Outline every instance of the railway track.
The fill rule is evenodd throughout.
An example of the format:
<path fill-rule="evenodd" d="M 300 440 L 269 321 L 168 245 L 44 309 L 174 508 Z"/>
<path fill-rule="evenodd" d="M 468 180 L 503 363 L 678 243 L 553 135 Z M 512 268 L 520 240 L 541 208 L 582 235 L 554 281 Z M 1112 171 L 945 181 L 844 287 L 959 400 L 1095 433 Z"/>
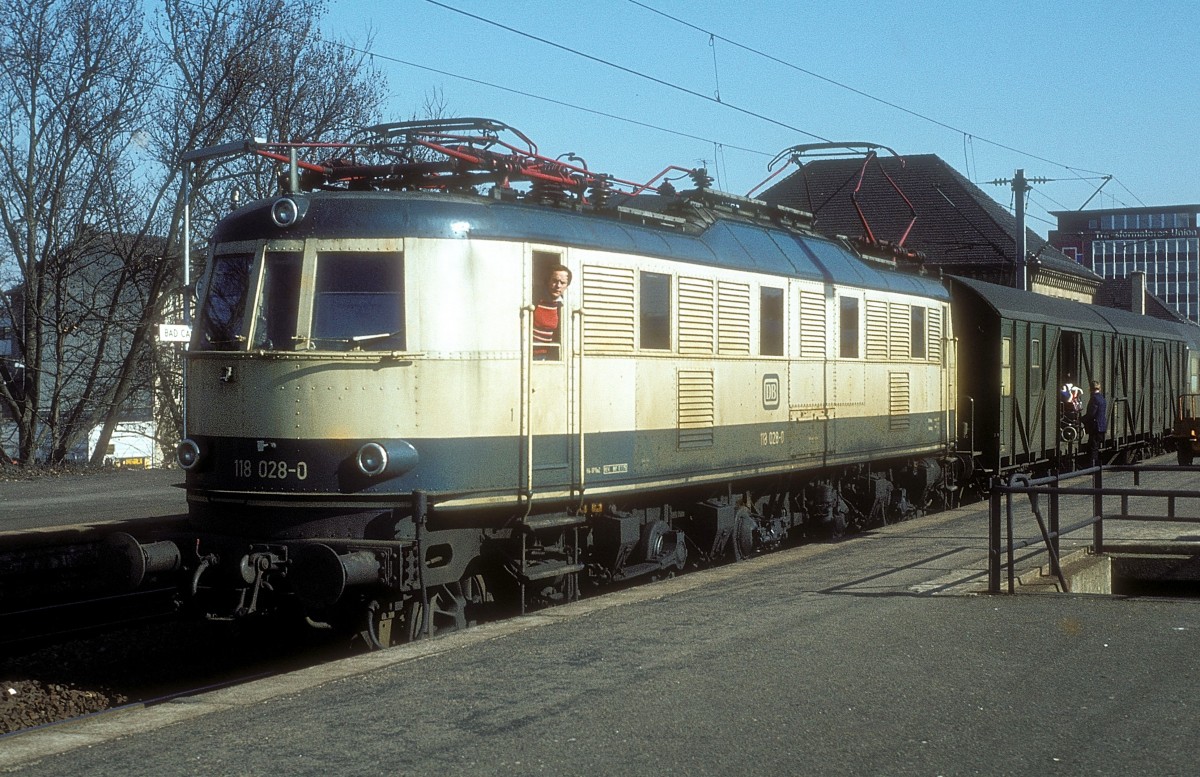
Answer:
<path fill-rule="evenodd" d="M 105 631 L 141 623 L 159 621 L 173 617 L 177 612 L 176 589 L 172 587 L 158 587 L 149 589 L 117 594 L 24 606 L 17 609 L 0 610 L 0 651 L 9 652 L 83 637 Z"/>
<path fill-rule="evenodd" d="M 251 628 L 165 616 L 153 616 L 146 612 L 119 622 L 111 620 L 101 628 L 62 630 L 35 640 L 9 642 L 0 647 L 0 736 L 128 705 L 151 705 L 346 657 L 352 653 L 349 641 L 331 634 L 311 631 L 300 639 L 293 630 Z"/>

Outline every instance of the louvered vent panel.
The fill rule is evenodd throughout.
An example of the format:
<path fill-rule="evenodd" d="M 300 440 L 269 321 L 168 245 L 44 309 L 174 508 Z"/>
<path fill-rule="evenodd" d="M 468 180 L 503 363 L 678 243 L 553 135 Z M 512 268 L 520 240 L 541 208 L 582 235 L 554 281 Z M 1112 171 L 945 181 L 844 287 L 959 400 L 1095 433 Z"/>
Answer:
<path fill-rule="evenodd" d="M 800 335 L 799 354 L 801 358 L 824 358 L 826 350 L 826 307 L 824 295 L 818 291 L 800 290 Z"/>
<path fill-rule="evenodd" d="M 706 279 L 679 277 L 679 348 L 681 353 L 690 354 L 712 354 L 714 349 L 714 298 L 713 281 Z"/>
<path fill-rule="evenodd" d="M 939 308 L 932 308 L 928 310 L 927 322 L 928 340 L 927 354 L 930 360 L 936 362 L 941 362 L 942 356 L 942 310 Z"/>
<path fill-rule="evenodd" d="M 867 300 L 866 305 L 866 355 L 867 359 L 884 360 L 889 359 L 888 338 L 888 306 L 886 302 Z"/>
<path fill-rule="evenodd" d="M 583 344 L 586 352 L 632 352 L 634 348 L 635 277 L 633 269 L 583 265 L 583 289 L 584 325 Z"/>
<path fill-rule="evenodd" d="M 892 302 L 889 306 L 889 315 L 890 327 L 889 334 L 890 348 L 889 352 L 892 359 L 907 359 L 911 357 L 911 306 Z"/>
<path fill-rule="evenodd" d="M 889 372 L 888 377 L 888 391 L 889 429 L 893 431 L 902 431 L 910 428 L 911 397 L 910 376 L 907 372 Z"/>
<path fill-rule="evenodd" d="M 681 449 L 711 447 L 713 443 L 713 437 L 715 417 L 715 399 L 713 371 L 679 371 L 678 376 L 678 444 Z"/>
<path fill-rule="evenodd" d="M 718 282 L 718 349 L 721 354 L 749 355 L 751 351 L 750 295 L 749 284 L 726 282 Z"/>

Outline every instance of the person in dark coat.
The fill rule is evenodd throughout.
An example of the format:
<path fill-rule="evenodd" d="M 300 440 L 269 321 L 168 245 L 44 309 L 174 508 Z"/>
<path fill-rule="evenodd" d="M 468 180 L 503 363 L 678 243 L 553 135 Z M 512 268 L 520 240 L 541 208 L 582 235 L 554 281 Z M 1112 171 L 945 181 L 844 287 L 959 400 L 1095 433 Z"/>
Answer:
<path fill-rule="evenodd" d="M 1107 400 L 1101 390 L 1101 385 L 1099 381 L 1091 381 L 1091 393 L 1082 422 L 1089 435 L 1089 447 L 1091 466 L 1098 466 L 1100 462 L 1100 453 L 1106 434 L 1108 426 L 1107 415 Z"/>

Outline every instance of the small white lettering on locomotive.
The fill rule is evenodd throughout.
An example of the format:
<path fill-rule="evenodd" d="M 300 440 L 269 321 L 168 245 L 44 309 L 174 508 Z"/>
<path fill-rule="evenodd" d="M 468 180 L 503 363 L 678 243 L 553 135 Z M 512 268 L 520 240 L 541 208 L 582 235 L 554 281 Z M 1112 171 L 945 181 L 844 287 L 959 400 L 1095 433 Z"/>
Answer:
<path fill-rule="evenodd" d="M 619 463 L 615 464 L 606 464 L 599 466 L 594 465 L 586 467 L 586 474 L 591 475 L 607 475 L 625 473 L 629 472 L 629 467 L 628 463 Z"/>
<path fill-rule="evenodd" d="M 308 472 L 307 463 L 302 460 L 293 464 L 288 462 L 272 460 L 260 460 L 256 462 L 248 459 L 234 459 L 233 464 L 235 478 L 245 479 L 254 478 L 269 480 L 284 480 L 293 477 L 298 480 L 306 480 Z"/>
<path fill-rule="evenodd" d="M 772 446 L 784 444 L 785 436 L 785 431 L 769 431 L 759 433 L 761 446 Z"/>

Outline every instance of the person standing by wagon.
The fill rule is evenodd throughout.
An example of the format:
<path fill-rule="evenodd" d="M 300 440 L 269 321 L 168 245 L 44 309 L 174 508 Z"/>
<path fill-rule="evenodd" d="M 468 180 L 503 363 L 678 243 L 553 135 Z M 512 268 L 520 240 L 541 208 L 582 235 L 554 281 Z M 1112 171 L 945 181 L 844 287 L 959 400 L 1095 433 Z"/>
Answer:
<path fill-rule="evenodd" d="M 1089 447 L 1091 466 L 1098 466 L 1100 462 L 1100 453 L 1107 431 L 1107 401 L 1101 389 L 1100 381 L 1091 381 L 1091 394 L 1082 421 L 1089 435 Z"/>

